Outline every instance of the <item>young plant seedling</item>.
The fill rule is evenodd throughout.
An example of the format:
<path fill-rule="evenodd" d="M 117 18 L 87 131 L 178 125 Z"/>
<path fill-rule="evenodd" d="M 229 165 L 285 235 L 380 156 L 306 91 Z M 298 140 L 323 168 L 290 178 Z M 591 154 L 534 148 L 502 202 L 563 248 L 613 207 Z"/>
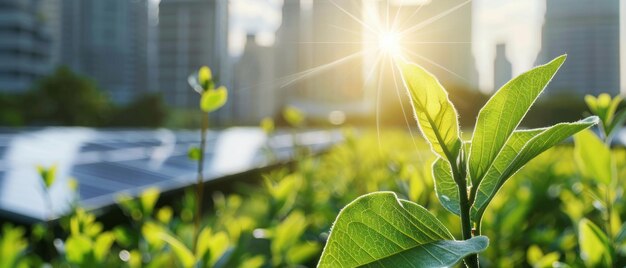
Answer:
<path fill-rule="evenodd" d="M 503 184 L 528 162 L 543 152 L 573 135 L 598 123 L 599 119 L 594 116 L 572 123 L 561 123 L 545 128 L 522 130 L 516 129 L 529 109 L 566 59 L 564 54 L 545 65 L 537 67 L 511 80 L 496 92 L 480 111 L 472 138 L 469 142 L 462 140 L 458 122 L 458 115 L 445 90 L 434 76 L 419 66 L 408 62 L 399 62 L 403 80 L 409 94 L 418 126 L 437 158 L 433 164 L 432 170 L 438 199 L 448 211 L 460 217 L 462 229 L 462 241 L 456 240 L 445 226 L 423 207 L 415 203 L 400 199 L 393 192 L 377 192 L 359 197 L 343 209 L 337 217 L 319 263 L 318 267 L 350 267 L 361 266 L 384 267 L 446 267 L 454 265 L 463 259 L 468 267 L 479 267 L 478 254 L 488 247 L 488 238 L 481 235 L 480 225 L 484 211 Z"/>
<path fill-rule="evenodd" d="M 196 193 L 196 212 L 194 216 L 194 241 L 193 245 L 195 246 L 200 230 L 200 223 L 202 216 L 202 208 L 201 204 L 203 199 L 203 189 L 204 159 L 206 143 L 206 135 L 208 128 L 208 114 L 224 106 L 228 98 L 228 91 L 223 85 L 216 89 L 211 69 L 206 66 L 202 66 L 196 75 L 189 75 L 188 82 L 192 88 L 201 95 L 199 106 L 203 113 L 201 115 L 201 139 L 199 148 L 191 148 L 188 153 L 189 157 L 193 160 L 198 161 Z"/>

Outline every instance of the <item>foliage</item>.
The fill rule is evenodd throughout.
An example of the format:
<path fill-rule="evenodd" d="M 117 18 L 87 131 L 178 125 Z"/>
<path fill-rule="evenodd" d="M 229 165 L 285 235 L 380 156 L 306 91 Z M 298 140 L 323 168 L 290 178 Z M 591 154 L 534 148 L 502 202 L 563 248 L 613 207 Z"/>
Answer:
<path fill-rule="evenodd" d="M 4 268 L 19 267 L 27 267 L 27 266 L 23 259 L 28 243 L 24 236 L 25 232 L 24 228 L 16 227 L 9 224 L 4 224 L 2 228 L 2 232 L 0 238 L 0 267 Z"/>
<path fill-rule="evenodd" d="M 300 127 L 304 124 L 305 118 L 305 116 L 303 112 L 299 109 L 295 107 L 291 106 L 287 106 L 283 109 L 282 114 L 284 119 L 290 126 L 295 127 Z"/>
<path fill-rule="evenodd" d="M 261 267 L 314 266 L 328 237 L 328 231 L 340 209 L 361 195 L 379 190 L 393 191 L 399 199 L 408 200 L 425 206 L 456 238 L 460 233 L 458 219 L 440 204 L 433 188 L 434 181 L 430 169 L 434 158 L 424 141 L 403 131 L 387 129 L 380 132 L 381 148 L 377 131 L 344 131 L 346 140 L 318 158 L 302 158 L 292 170 L 278 170 L 266 173 L 262 184 L 240 185 L 230 194 L 213 192 L 213 204 L 203 220 L 203 228 L 210 228 L 212 235 L 221 232 L 227 234 L 229 248 L 216 264 L 217 267 Z M 581 178 L 574 160 L 574 149 L 569 146 L 559 146 L 539 156 L 514 175 L 515 179 L 509 180 L 492 200 L 483 217 L 483 235 L 488 236 L 490 246 L 481 253 L 481 267 L 548 267 L 557 266 L 584 267 L 577 232 L 579 220 L 584 216 L 602 228 L 603 219 L 586 185 L 579 182 Z M 172 206 L 162 206 L 157 201 L 150 216 L 142 212 L 138 221 L 127 211 L 129 221 L 112 226 L 102 225 L 95 220 L 89 224 L 102 227 L 101 232 L 111 232 L 116 236 L 105 262 L 110 267 L 176 267 L 181 265 L 171 246 L 156 234 L 166 232 L 182 243 L 193 253 L 192 246 L 194 195 L 192 191 Z M 22 238 L 30 245 L 18 253 L 21 261 L 31 267 L 38 267 L 42 265 L 35 247 L 35 234 L 41 228 L 34 228 L 29 237 L 22 233 Z M 624 252 L 624 229 L 616 233 L 614 264 L 618 268 L 626 265 Z M 618 174 L 626 174 L 626 150 L 618 148 L 613 150 Z M 64 253 L 44 261 L 56 267 L 68 266 Z M 70 232 L 69 219 L 67 225 L 57 232 L 62 242 Z M 624 209 L 617 203 L 615 211 L 623 217 Z M 8 236 L 0 232 L 0 240 Z M 134 204 L 139 207 L 141 196 Z"/>
<path fill-rule="evenodd" d="M 437 156 L 433 169 L 437 194 L 444 207 L 461 218 L 462 236 L 467 248 L 476 251 L 452 252 L 439 265 L 444 266 L 459 260 L 466 255 L 465 264 L 469 267 L 479 267 L 477 254 L 486 248 L 486 238 L 481 236 L 481 223 L 485 209 L 506 180 L 536 156 L 576 133 L 597 123 L 597 117 L 592 117 L 573 123 L 561 123 L 547 128 L 515 131 L 517 127 L 531 106 L 565 60 L 565 56 L 561 56 L 549 63 L 529 71 L 510 81 L 494 94 L 480 111 L 471 141 L 462 141 L 455 108 L 449 100 L 446 92 L 436 78 L 419 66 L 404 62 L 399 63 L 402 77 L 411 97 L 414 113 L 421 131 Z M 424 236 L 424 226 L 415 223 L 413 219 L 434 219 L 431 213 L 412 202 L 400 201 L 385 202 L 374 198 L 377 194 L 358 199 L 339 214 L 320 262 L 320 266 L 355 266 L 367 263 L 378 263 L 389 256 L 400 255 L 406 261 L 394 263 L 405 267 L 420 265 L 406 260 L 426 258 L 411 249 L 424 243 L 451 243 L 454 239 L 443 225 L 436 225 L 433 220 L 427 224 L 433 233 L 427 236 L 431 239 L 423 242 L 407 234 L 414 231 L 420 236 Z M 414 240 L 412 245 L 397 241 L 394 235 L 381 232 L 394 229 Z M 412 215 L 400 214 L 376 214 L 382 211 L 401 211 L 413 207 Z M 365 213 L 375 213 L 364 220 L 356 216 Z M 376 255 L 364 255 L 359 252 L 382 252 Z M 477 245 L 473 237 L 480 238 L 484 246 Z M 370 200 L 362 205 L 357 205 L 360 200 Z M 369 218 L 380 218 L 385 220 L 377 222 Z M 347 255 L 355 257 L 351 259 L 342 257 Z M 366 244 L 369 250 L 363 248 Z"/>
<path fill-rule="evenodd" d="M 150 94 L 144 94 L 139 96 L 131 102 L 123 106 L 115 108 L 107 123 L 107 126 L 128 127 L 147 127 L 154 128 L 162 126 L 165 122 L 166 117 L 169 113 L 168 109 L 165 104 L 161 94 L 154 93 Z"/>
<path fill-rule="evenodd" d="M 111 105 L 108 99 L 96 86 L 92 81 L 77 74 L 65 67 L 60 67 L 51 75 L 40 80 L 36 85 L 34 89 L 25 96 L 25 101 L 30 109 L 24 111 L 29 121 L 52 124 L 72 126 L 96 126 L 103 125 L 111 108 Z"/>
<path fill-rule="evenodd" d="M 619 95 L 613 99 L 607 94 L 602 94 L 597 97 L 587 95 L 585 99 L 590 111 L 600 118 L 599 131 L 599 136 L 588 130 L 575 135 L 575 158 L 584 182 L 588 185 L 587 190 L 601 213 L 604 224 L 604 230 L 601 229 L 590 220 L 580 215 L 572 216 L 572 221 L 578 221 L 578 233 L 581 257 L 587 267 L 597 267 L 602 266 L 606 267 L 615 266 L 615 261 L 618 257 L 615 249 L 619 244 L 624 242 L 620 235 L 620 228 L 626 228 L 626 224 L 622 222 L 619 214 L 615 207 L 622 197 L 619 192 L 623 191 L 615 160 L 610 147 L 612 139 L 617 129 L 621 129 L 626 119 L 626 110 L 616 111 L 622 99 Z"/>

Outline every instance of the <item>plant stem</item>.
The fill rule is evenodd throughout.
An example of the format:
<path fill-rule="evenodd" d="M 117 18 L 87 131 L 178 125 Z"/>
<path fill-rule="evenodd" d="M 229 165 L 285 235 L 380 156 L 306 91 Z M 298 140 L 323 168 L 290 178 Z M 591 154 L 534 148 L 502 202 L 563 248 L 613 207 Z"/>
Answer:
<path fill-rule="evenodd" d="M 463 163 L 461 168 L 455 166 L 455 164 L 451 164 L 453 175 L 459 191 L 459 201 L 461 218 L 462 234 L 464 240 L 472 239 L 472 224 L 470 216 L 470 203 L 468 195 L 467 186 L 466 174 L 465 169 Z M 466 265 L 471 268 L 479 268 L 478 255 L 474 254 L 466 257 L 465 260 Z"/>
<path fill-rule="evenodd" d="M 465 184 L 461 184 L 463 185 L 459 185 L 460 201 L 461 222 L 463 239 L 466 240 L 472 238 L 472 225 L 470 217 L 470 209 L 467 192 Z M 479 268 L 478 258 L 478 254 L 473 254 L 465 258 L 466 265 L 471 268 Z M 465 179 L 462 180 L 465 181 Z"/>
<path fill-rule="evenodd" d="M 204 178 L 203 174 L 204 166 L 204 161 L 206 142 L 206 135 L 208 127 L 208 114 L 203 112 L 202 115 L 201 136 L 200 145 L 200 153 L 199 158 L 197 175 L 196 196 L 196 210 L 194 224 L 194 231 L 193 242 L 192 247 L 195 252 L 199 232 L 200 230 L 200 224 L 202 217 L 203 188 L 204 184 Z"/>

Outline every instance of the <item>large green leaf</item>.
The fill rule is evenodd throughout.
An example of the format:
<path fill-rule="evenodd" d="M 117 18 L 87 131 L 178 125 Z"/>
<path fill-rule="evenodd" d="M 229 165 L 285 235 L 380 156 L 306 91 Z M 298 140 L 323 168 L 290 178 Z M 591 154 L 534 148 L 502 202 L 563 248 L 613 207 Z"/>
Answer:
<path fill-rule="evenodd" d="M 579 223 L 578 227 L 579 229 L 579 242 L 581 254 L 581 257 L 587 267 L 612 267 L 612 249 L 606 235 L 602 232 L 600 228 L 584 217 Z"/>
<path fill-rule="evenodd" d="M 226 104 L 228 98 L 228 94 L 227 89 L 223 86 L 218 87 L 220 88 L 208 90 L 202 93 L 200 104 L 202 111 L 207 112 L 211 112 L 216 110 L 220 108 Z"/>
<path fill-rule="evenodd" d="M 480 112 L 477 121 L 475 130 L 472 139 L 469 158 L 469 174 L 473 184 L 476 185 L 482 180 L 503 147 L 524 116 L 565 60 L 566 56 L 564 55 L 557 58 L 545 65 L 537 67 L 513 79 L 506 84 L 494 94 Z"/>
<path fill-rule="evenodd" d="M 480 219 L 484 210 L 490 201 L 505 182 L 510 177 L 527 163 L 534 158 L 543 152 L 573 135 L 598 123 L 599 120 L 595 115 L 576 122 L 570 123 L 561 123 L 548 128 L 518 131 L 514 132 L 508 142 L 507 142 L 478 187 L 474 203 L 472 207 L 472 219 L 476 221 Z"/>
<path fill-rule="evenodd" d="M 438 198 L 443 207 L 449 211 L 457 215 L 460 215 L 460 208 L 459 201 L 460 199 L 457 185 L 453 178 L 450 163 L 449 163 L 441 158 L 437 158 L 437 159 L 433 164 L 432 171 L 433 169 L 433 177 L 435 184 L 435 191 Z"/>
<path fill-rule="evenodd" d="M 188 268 L 193 267 L 196 263 L 196 258 L 193 254 L 183 243 L 173 236 L 163 230 L 157 233 L 156 236 L 157 236 L 164 241 L 169 244 L 174 254 L 181 263 L 183 267 Z"/>
<path fill-rule="evenodd" d="M 450 267 L 457 263 L 463 258 L 468 255 L 483 251 L 487 248 L 489 240 L 484 236 L 479 236 L 463 241 L 452 241 L 448 240 L 433 242 L 407 250 L 401 253 L 392 255 L 383 259 L 363 265 L 362 267 Z"/>
<path fill-rule="evenodd" d="M 610 150 L 592 131 L 588 130 L 579 133 L 574 136 L 575 146 L 575 154 L 577 163 L 585 177 L 594 179 L 605 184 L 609 184 L 611 182 L 614 168 L 612 163 Z"/>
<path fill-rule="evenodd" d="M 376 192 L 358 198 L 343 209 L 338 216 L 335 222 L 318 266 L 323 267 L 353 267 L 365 265 L 384 265 L 390 267 L 427 267 L 450 266 L 469 254 L 475 254 L 487 248 L 487 240 L 483 237 L 463 242 L 449 241 L 445 240 L 453 240 L 452 236 L 440 221 L 424 208 L 414 203 L 404 200 L 399 200 L 393 192 Z"/>
<path fill-rule="evenodd" d="M 408 63 L 401 63 L 402 77 L 410 95 L 415 116 L 421 131 L 429 142 L 432 150 L 442 158 L 455 163 L 461 146 L 460 133 L 458 122 L 457 113 L 454 107 L 448 98 L 447 93 L 437 79 L 427 71 L 417 65 Z"/>

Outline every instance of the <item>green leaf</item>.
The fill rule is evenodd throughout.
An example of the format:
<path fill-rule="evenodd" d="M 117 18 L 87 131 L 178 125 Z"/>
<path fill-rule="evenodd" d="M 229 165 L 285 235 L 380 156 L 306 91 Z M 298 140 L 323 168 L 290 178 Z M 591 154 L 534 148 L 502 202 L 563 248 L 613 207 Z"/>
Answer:
<path fill-rule="evenodd" d="M 374 262 L 363 265 L 362 267 L 451 267 L 462 260 L 466 256 L 484 251 L 487 247 L 489 242 L 486 236 L 479 236 L 463 241 L 454 241 L 446 240 L 433 242 L 407 250 L 399 254 L 392 255 Z"/>
<path fill-rule="evenodd" d="M 423 134 L 429 142 L 433 151 L 440 157 L 450 162 L 455 163 L 461 147 L 460 133 L 457 112 L 448 97 L 447 93 L 439 82 L 436 77 L 418 65 L 406 63 L 401 63 L 402 78 L 411 98 L 411 101 L 418 125 Z"/>
<path fill-rule="evenodd" d="M 285 107 L 282 113 L 283 114 L 283 118 L 287 121 L 288 124 L 294 127 L 298 127 L 302 125 L 304 122 L 305 117 L 303 112 L 297 108 L 292 106 L 288 106 L 286 107 Z"/>
<path fill-rule="evenodd" d="M 65 242 L 65 246 L 66 256 L 67 260 L 71 263 L 82 264 L 87 261 L 87 255 L 92 251 L 93 245 L 92 241 L 87 236 L 83 235 L 70 235 Z"/>
<path fill-rule="evenodd" d="M 142 209 L 143 214 L 148 217 L 151 215 L 155 205 L 160 195 L 160 192 L 158 188 L 154 187 L 150 187 L 142 192 L 140 197 L 140 201 Z"/>
<path fill-rule="evenodd" d="M 614 118 L 610 125 L 607 127 L 605 131 L 607 136 L 607 140 L 611 141 L 616 131 L 621 129 L 624 124 L 626 121 L 626 110 L 621 110 Z"/>
<path fill-rule="evenodd" d="M 158 237 L 170 245 L 175 255 L 182 265 L 186 268 L 193 267 L 196 262 L 196 258 L 192 253 L 184 244 L 174 237 L 164 231 L 158 232 Z"/>
<path fill-rule="evenodd" d="M 474 203 L 472 206 L 471 216 L 474 221 L 479 221 L 488 204 L 505 182 L 509 178 L 531 160 L 543 152 L 566 139 L 574 134 L 597 124 L 599 120 L 595 115 L 576 122 L 570 123 L 560 123 L 551 127 L 545 128 L 519 131 L 515 131 L 491 166 L 484 178 L 478 186 Z"/>
<path fill-rule="evenodd" d="M 427 267 L 450 266 L 468 254 L 475 254 L 487 248 L 487 238 L 479 237 L 464 242 L 450 241 L 454 239 L 443 224 L 424 208 L 414 203 L 404 200 L 399 200 L 393 192 L 376 192 L 359 197 L 343 209 L 337 217 L 319 263 L 318 267 L 350 267 L 388 263 L 390 267 L 401 267 L 405 266 L 414 267 L 414 263 L 406 263 L 405 258 L 411 259 Z M 400 263 L 401 258 L 404 262 Z"/>
<path fill-rule="evenodd" d="M 282 257 L 287 251 L 295 246 L 299 239 L 305 231 L 308 224 L 304 213 L 298 210 L 292 212 L 272 230 L 271 251 L 273 259 L 274 265 L 280 265 Z"/>
<path fill-rule="evenodd" d="M 202 93 L 200 105 L 202 110 L 203 111 L 208 113 L 216 110 L 222 107 L 226 102 L 228 98 L 228 94 L 226 88 L 223 86 L 218 87 L 220 88 L 208 90 Z"/>
<path fill-rule="evenodd" d="M 574 139 L 575 143 L 575 159 L 582 172 L 585 177 L 594 179 L 600 182 L 608 185 L 612 180 L 614 168 L 612 162 L 610 149 L 591 131 L 587 130 L 575 135 Z"/>
<path fill-rule="evenodd" d="M 605 234 L 592 222 L 585 218 L 583 218 L 579 223 L 578 227 L 579 229 L 579 246 L 580 244 L 581 257 L 587 267 L 612 267 L 612 250 Z"/>
<path fill-rule="evenodd" d="M 46 189 L 49 189 L 55 181 L 56 179 L 56 174 L 57 166 L 53 165 L 48 168 L 42 167 L 44 166 L 39 166 L 37 167 L 39 175 L 43 182 Z"/>
<path fill-rule="evenodd" d="M 565 60 L 567 56 L 563 55 L 545 65 L 537 67 L 511 80 L 495 93 L 481 110 L 478 117 L 469 154 L 469 175 L 473 185 L 477 185 L 483 178 L 505 144 L 524 116 Z"/>
<path fill-rule="evenodd" d="M 2 227 L 2 231 L 0 234 L 0 268 L 10 268 L 15 267 L 18 265 L 20 258 L 24 255 L 25 251 L 29 245 L 28 241 L 24 237 L 25 232 L 24 228 L 20 227 L 15 227 L 11 224 L 5 223 Z"/>
<path fill-rule="evenodd" d="M 621 226 L 616 236 L 615 235 L 615 240 L 616 244 L 620 244 L 624 242 L 626 242 L 626 222 L 624 222 Z"/>
<path fill-rule="evenodd" d="M 214 89 L 215 84 L 214 86 L 212 74 L 210 67 L 204 66 L 199 69 L 198 74 L 198 81 L 200 85 L 203 89 L 205 91 Z"/>
<path fill-rule="evenodd" d="M 437 159 L 433 164 L 433 177 L 435 184 L 435 191 L 438 198 L 441 204 L 449 211 L 457 215 L 460 215 L 460 208 L 459 201 L 460 199 L 457 185 L 453 178 L 450 165 L 449 163 L 441 158 L 437 158 Z"/>
<path fill-rule="evenodd" d="M 229 246 L 229 239 L 228 235 L 224 232 L 218 232 L 213 235 L 211 228 L 205 227 L 199 234 L 197 243 L 196 248 L 196 258 L 202 258 L 208 267 L 214 267 L 216 263 L 220 258 L 227 250 Z"/>
<path fill-rule="evenodd" d="M 261 120 L 260 125 L 261 129 L 265 132 L 264 133 L 268 135 L 274 132 L 275 128 L 275 124 L 273 119 L 270 117 L 266 117 Z"/>
<path fill-rule="evenodd" d="M 188 149 L 187 155 L 189 159 L 195 161 L 199 161 L 202 154 L 202 152 L 200 148 L 195 146 Z"/>
<path fill-rule="evenodd" d="M 109 252 L 112 245 L 115 240 L 115 236 L 113 233 L 109 232 L 104 232 L 98 236 L 93 245 L 93 251 L 96 261 L 102 263 L 105 259 Z"/>

